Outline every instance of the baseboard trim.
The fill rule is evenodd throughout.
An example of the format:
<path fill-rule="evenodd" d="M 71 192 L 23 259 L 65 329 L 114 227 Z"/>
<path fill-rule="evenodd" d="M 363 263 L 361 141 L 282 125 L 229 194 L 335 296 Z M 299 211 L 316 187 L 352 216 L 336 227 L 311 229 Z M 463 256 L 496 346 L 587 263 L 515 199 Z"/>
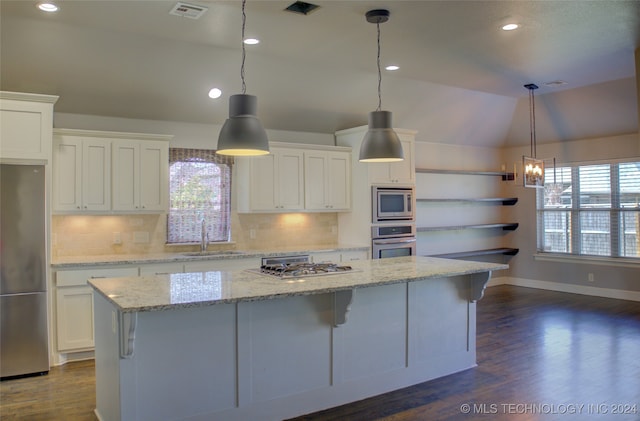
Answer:
<path fill-rule="evenodd" d="M 573 284 L 544 281 L 523 278 L 509 277 L 498 277 L 490 280 L 488 287 L 500 285 L 510 285 L 563 292 L 607 298 L 611 298 L 630 301 L 636 301 L 640 302 L 640 291 L 618 290 L 619 289 L 602 288 Z"/>

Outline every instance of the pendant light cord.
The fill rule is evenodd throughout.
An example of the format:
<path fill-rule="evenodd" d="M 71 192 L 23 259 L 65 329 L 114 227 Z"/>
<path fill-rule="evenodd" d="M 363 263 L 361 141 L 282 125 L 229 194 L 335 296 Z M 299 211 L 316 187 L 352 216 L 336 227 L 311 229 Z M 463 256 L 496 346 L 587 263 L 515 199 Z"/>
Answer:
<path fill-rule="evenodd" d="M 529 87 L 529 100 L 530 122 L 530 140 L 531 154 L 533 158 L 537 158 L 536 143 L 535 120 L 535 112 L 534 87 Z"/>
<path fill-rule="evenodd" d="M 242 94 L 246 94 L 245 71 L 245 62 L 246 58 L 245 45 L 244 41 L 245 39 L 245 31 L 246 17 L 245 8 L 246 0 L 242 0 L 242 40 L 241 38 L 242 45 L 242 55 L 241 70 L 242 90 Z"/>
<path fill-rule="evenodd" d="M 380 23 L 379 20 L 376 24 L 377 28 L 377 58 L 378 80 L 378 104 L 377 111 L 381 111 L 381 73 L 380 58 L 381 54 L 380 37 Z"/>

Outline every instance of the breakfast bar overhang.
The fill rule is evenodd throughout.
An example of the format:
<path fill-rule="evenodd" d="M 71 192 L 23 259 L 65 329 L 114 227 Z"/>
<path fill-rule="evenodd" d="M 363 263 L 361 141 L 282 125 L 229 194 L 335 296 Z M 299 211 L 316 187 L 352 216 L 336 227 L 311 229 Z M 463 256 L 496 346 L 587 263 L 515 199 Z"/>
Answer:
<path fill-rule="evenodd" d="M 330 276 L 277 279 L 246 271 L 183 273 L 129 278 L 93 279 L 96 375 L 96 414 L 101 421 L 138 420 L 279 420 L 317 411 L 412 385 L 476 366 L 476 301 L 481 298 L 492 271 L 507 269 L 508 265 L 424 257 L 395 258 L 353 262 L 353 271 Z"/>

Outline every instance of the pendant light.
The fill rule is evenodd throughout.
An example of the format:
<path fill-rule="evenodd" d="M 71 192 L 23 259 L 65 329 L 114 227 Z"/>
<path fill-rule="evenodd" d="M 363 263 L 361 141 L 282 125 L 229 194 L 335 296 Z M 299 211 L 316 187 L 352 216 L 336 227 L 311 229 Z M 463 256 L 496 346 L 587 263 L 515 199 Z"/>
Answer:
<path fill-rule="evenodd" d="M 359 162 L 387 162 L 402 161 L 404 157 L 402 145 L 397 135 L 392 128 L 392 113 L 389 111 L 381 111 L 381 79 L 380 56 L 380 24 L 388 21 L 390 14 L 388 10 L 382 9 L 377 9 L 366 12 L 366 18 L 367 22 L 376 24 L 377 28 L 377 59 L 378 81 L 378 106 L 376 111 L 369 113 L 368 124 L 369 128 L 362 142 L 359 155 Z"/>
<path fill-rule="evenodd" d="M 257 117 L 257 97 L 246 93 L 246 88 L 244 71 L 246 54 L 245 49 L 245 24 L 246 20 L 245 7 L 246 0 L 242 0 L 242 62 L 241 66 L 242 94 L 230 95 L 229 102 L 229 118 L 225 121 L 218 138 L 217 154 L 239 156 L 253 156 L 270 154 L 266 131 Z"/>
<path fill-rule="evenodd" d="M 537 159 L 535 123 L 535 107 L 534 90 L 539 88 L 534 83 L 524 85 L 529 91 L 529 105 L 530 127 L 530 157 L 523 156 L 523 167 L 524 171 L 523 182 L 525 187 L 544 187 L 544 161 Z"/>

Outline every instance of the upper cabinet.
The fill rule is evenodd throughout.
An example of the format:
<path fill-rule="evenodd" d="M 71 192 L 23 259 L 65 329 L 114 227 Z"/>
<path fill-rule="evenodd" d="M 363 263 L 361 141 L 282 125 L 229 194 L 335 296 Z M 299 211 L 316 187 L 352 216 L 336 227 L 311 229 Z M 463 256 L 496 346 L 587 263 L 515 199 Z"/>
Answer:
<path fill-rule="evenodd" d="M 244 194 L 240 193 L 243 198 L 239 198 L 239 208 L 247 212 L 296 211 L 304 209 L 303 160 L 303 152 L 298 150 L 276 148 L 272 147 L 270 155 L 239 159 L 238 162 L 248 160 L 249 171 L 248 178 L 241 178 Z"/>
<path fill-rule="evenodd" d="M 398 136 L 402 144 L 405 159 L 399 162 L 385 163 L 363 163 L 358 161 L 358 155 L 362 141 L 368 129 L 367 125 L 336 132 L 336 142 L 338 145 L 349 146 L 353 149 L 353 170 L 354 184 L 359 188 L 366 189 L 373 184 L 402 184 L 411 185 L 415 184 L 415 168 L 414 147 L 416 131 L 404 129 L 394 129 Z"/>
<path fill-rule="evenodd" d="M 415 183 L 414 142 L 414 136 L 403 133 L 398 133 L 402 145 L 405 158 L 404 161 L 388 163 L 377 163 L 367 164 L 369 167 L 369 180 L 371 184 L 411 184 Z"/>
<path fill-rule="evenodd" d="M 1 91 L 0 96 L 0 158 L 5 159 L 30 160 L 40 160 L 49 161 L 51 157 L 51 145 L 53 121 L 53 105 L 58 100 L 57 96 L 18 93 Z"/>
<path fill-rule="evenodd" d="M 110 211 L 111 201 L 111 146 L 110 142 L 95 138 L 81 138 L 70 136 L 55 136 L 54 140 L 53 159 L 53 211 L 68 212 Z"/>
<path fill-rule="evenodd" d="M 291 144 L 271 142 L 271 154 L 265 156 L 236 158 L 236 171 L 234 181 L 238 212 L 245 213 L 256 212 L 282 212 L 321 211 L 328 212 L 340 210 L 348 210 L 350 206 L 350 152 L 348 148 L 324 147 L 316 145 Z"/>
<path fill-rule="evenodd" d="M 113 153 L 113 185 L 112 206 L 114 211 L 163 211 L 167 209 L 168 153 L 168 143 L 159 141 L 147 141 L 115 140 L 112 145 Z"/>
<path fill-rule="evenodd" d="M 53 171 L 53 212 L 64 213 L 159 212 L 167 211 L 168 184 L 168 152 L 170 136 L 64 129 L 54 129 Z"/>
<path fill-rule="evenodd" d="M 310 210 L 328 211 L 349 210 L 351 205 L 351 157 L 349 152 L 318 151 L 305 151 L 304 155 L 305 173 L 305 209 Z"/>

